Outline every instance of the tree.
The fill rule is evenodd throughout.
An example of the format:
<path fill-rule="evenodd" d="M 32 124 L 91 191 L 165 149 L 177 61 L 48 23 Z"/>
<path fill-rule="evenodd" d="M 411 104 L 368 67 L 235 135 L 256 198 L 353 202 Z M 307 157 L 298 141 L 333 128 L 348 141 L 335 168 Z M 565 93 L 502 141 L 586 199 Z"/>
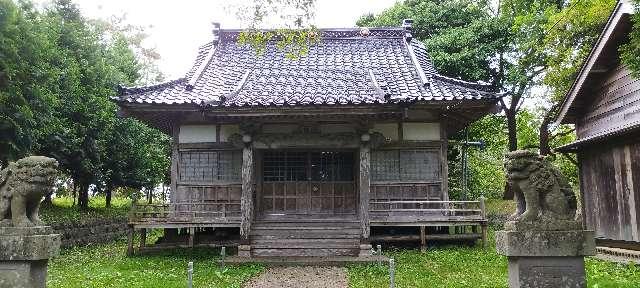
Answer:
<path fill-rule="evenodd" d="M 622 62 L 630 68 L 634 72 L 634 76 L 640 77 L 640 0 L 633 0 L 635 7 L 635 14 L 632 16 L 633 26 L 632 30 L 630 34 L 629 41 L 620 47 L 621 57 Z"/>
<path fill-rule="evenodd" d="M 168 152 L 166 136 L 134 120 L 121 120 L 116 115 L 117 107 L 108 99 L 116 93 L 115 88 L 118 83 L 132 84 L 161 78 L 154 63 L 159 56 L 154 51 L 140 46 L 145 34 L 141 30 L 117 21 L 108 22 L 85 19 L 75 5 L 69 0 L 57 0 L 41 11 L 33 8 L 30 2 L 20 2 L 19 6 L 8 0 L 0 0 L 0 128 L 0 166 L 7 162 L 29 154 L 41 154 L 56 158 L 79 192 L 78 204 L 82 207 L 87 208 L 90 190 L 97 192 L 108 185 L 126 185 L 152 188 L 165 181 Z M 129 146 L 121 146 L 118 151 L 112 149 L 123 138 Z M 112 159 L 112 154 L 118 158 Z"/>
<path fill-rule="evenodd" d="M 549 106 L 542 115 L 539 131 L 539 148 L 542 155 L 552 154 L 551 144 L 556 138 L 560 138 L 574 131 L 568 127 L 560 127 L 554 134 L 549 129 L 552 121 L 558 111 L 560 103 L 575 79 L 576 75 L 597 39 L 615 4 L 615 0 L 594 0 L 582 2 L 577 0 L 573 0 L 566 3 L 560 11 L 551 16 L 545 25 L 546 33 L 541 46 L 545 51 L 546 70 L 540 85 L 548 88 L 549 93 L 547 99 Z"/>

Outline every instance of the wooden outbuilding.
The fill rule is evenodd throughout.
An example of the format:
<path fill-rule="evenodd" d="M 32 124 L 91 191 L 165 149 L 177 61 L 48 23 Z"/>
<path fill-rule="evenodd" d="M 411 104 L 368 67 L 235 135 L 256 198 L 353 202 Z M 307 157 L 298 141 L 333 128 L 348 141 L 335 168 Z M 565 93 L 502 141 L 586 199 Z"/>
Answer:
<path fill-rule="evenodd" d="M 585 228 L 595 230 L 598 245 L 626 248 L 640 249 L 640 188 L 640 80 L 632 75 L 631 71 L 620 62 L 619 47 L 628 40 L 630 30 L 632 26 L 631 17 L 634 12 L 633 5 L 628 1 L 619 1 L 591 52 L 577 76 L 576 80 L 564 99 L 555 123 L 576 124 L 577 141 L 555 149 L 565 153 L 576 153 L 579 165 L 580 187 Z"/>
<path fill-rule="evenodd" d="M 241 30 L 226 30 L 214 25 L 213 40 L 201 47 L 194 65 L 184 78 L 152 86 L 123 88 L 115 99 L 123 115 L 134 117 L 172 136 L 171 199 L 169 204 L 138 206 L 133 209 L 130 225 L 137 231 L 152 228 L 166 228 L 165 238 L 187 235 L 186 246 L 203 245 L 214 230 L 237 235 L 241 256 L 306 256 L 357 255 L 370 253 L 373 227 L 386 226 L 417 230 L 422 241 L 444 237 L 428 233 L 440 226 L 475 226 L 470 239 L 480 238 L 487 229 L 481 201 L 450 201 L 447 184 L 447 154 L 448 136 L 495 109 L 500 96 L 487 86 L 441 76 L 435 69 L 423 44 L 411 37 L 411 20 L 406 20 L 400 28 L 319 29 L 319 42 L 310 45 L 308 53 L 292 60 L 271 40 L 259 54 L 251 47 L 237 44 Z"/>

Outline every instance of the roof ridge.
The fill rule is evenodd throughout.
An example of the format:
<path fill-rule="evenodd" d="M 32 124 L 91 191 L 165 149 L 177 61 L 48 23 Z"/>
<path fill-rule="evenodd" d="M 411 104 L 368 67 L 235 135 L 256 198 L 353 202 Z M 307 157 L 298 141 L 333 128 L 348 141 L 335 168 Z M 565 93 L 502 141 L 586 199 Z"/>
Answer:
<path fill-rule="evenodd" d="M 176 79 L 170 80 L 150 85 L 136 86 L 131 86 L 127 87 L 127 86 L 118 85 L 118 95 L 123 96 L 136 93 L 146 92 L 162 88 L 170 87 L 183 82 L 187 80 L 184 76 Z"/>
<path fill-rule="evenodd" d="M 438 80 L 462 86 L 466 88 L 469 88 L 485 92 L 496 92 L 494 87 L 490 84 L 485 84 L 477 82 L 472 82 L 463 80 L 456 78 L 450 77 L 437 73 L 433 73 L 432 76 Z"/>

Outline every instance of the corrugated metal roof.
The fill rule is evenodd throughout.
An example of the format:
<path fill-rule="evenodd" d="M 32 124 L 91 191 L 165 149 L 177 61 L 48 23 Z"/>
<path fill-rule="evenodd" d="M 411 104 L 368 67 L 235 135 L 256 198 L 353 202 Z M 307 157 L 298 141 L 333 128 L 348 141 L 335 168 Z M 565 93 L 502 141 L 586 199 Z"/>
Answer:
<path fill-rule="evenodd" d="M 283 51 L 277 48 L 274 42 L 268 42 L 263 54 L 257 54 L 249 45 L 238 45 L 237 40 L 240 30 L 220 30 L 219 38 L 201 47 L 193 67 L 184 78 L 151 86 L 122 88 L 114 100 L 121 103 L 165 104 L 182 104 L 189 103 L 213 107 L 233 107 L 362 104 L 393 103 L 407 101 L 428 101 L 486 99 L 495 99 L 501 95 L 492 92 L 489 86 L 454 79 L 439 75 L 430 60 L 425 47 L 421 42 L 406 37 L 407 30 L 400 28 L 369 29 L 369 36 L 363 36 L 358 29 L 320 29 L 320 41 L 311 45 L 307 54 L 295 59 L 288 59 Z"/>

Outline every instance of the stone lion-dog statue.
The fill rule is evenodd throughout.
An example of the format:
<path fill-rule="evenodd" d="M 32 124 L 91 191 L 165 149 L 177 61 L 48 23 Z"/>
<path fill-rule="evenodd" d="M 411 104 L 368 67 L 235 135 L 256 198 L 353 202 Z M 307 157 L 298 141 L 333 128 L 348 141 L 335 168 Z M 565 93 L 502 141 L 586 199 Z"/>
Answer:
<path fill-rule="evenodd" d="M 543 226 L 548 230 L 555 230 L 573 227 L 577 223 L 574 219 L 576 215 L 576 197 L 569 183 L 559 170 L 552 165 L 549 160 L 532 151 L 519 150 L 507 153 L 505 161 L 505 167 L 509 184 L 514 193 L 514 199 L 516 203 L 516 212 L 507 219 L 511 222 L 504 226 L 508 229 L 522 223 L 532 226 Z"/>
<path fill-rule="evenodd" d="M 0 226 L 26 227 L 37 226 L 43 226 L 44 224 L 39 218 L 38 214 L 40 203 L 43 197 L 53 191 L 53 187 L 58 173 L 58 162 L 52 158 L 41 156 L 30 156 L 18 160 L 9 164 L 6 168 L 0 171 Z"/>

